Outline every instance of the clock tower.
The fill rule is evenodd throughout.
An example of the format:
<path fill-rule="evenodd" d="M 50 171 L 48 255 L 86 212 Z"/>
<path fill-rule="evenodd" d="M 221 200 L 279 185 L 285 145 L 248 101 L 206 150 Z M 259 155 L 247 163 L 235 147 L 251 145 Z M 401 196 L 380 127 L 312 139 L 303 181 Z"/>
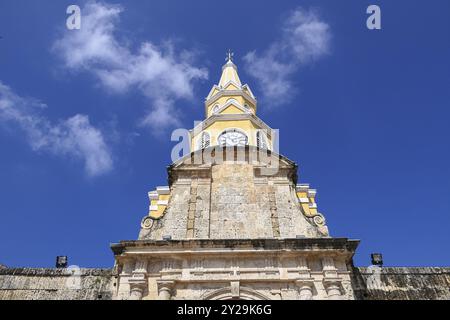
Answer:
<path fill-rule="evenodd" d="M 266 149 L 272 150 L 273 146 L 272 142 L 273 130 L 256 115 L 257 109 L 257 101 L 248 84 L 242 84 L 238 73 L 238 69 L 232 60 L 233 55 L 230 51 L 227 56 L 226 63 L 222 68 L 222 73 L 218 84 L 214 84 L 205 100 L 205 120 L 198 124 L 191 132 L 191 150 L 195 151 L 207 147 L 219 145 L 220 146 L 255 146 Z"/>
<path fill-rule="evenodd" d="M 317 192 L 306 183 L 300 183 L 296 163 L 277 152 L 275 132 L 257 116 L 257 101 L 248 84 L 242 84 L 231 52 L 229 52 L 218 83 L 213 86 L 205 100 L 205 119 L 190 130 L 191 153 L 168 166 L 168 185 L 156 188 L 148 194 L 150 202 L 149 212 L 142 219 L 138 239 L 112 244 L 119 281 L 113 297 L 117 299 L 349 299 L 355 299 L 350 277 L 353 256 L 359 241 L 331 237 L 324 216 L 318 209 L 316 198 Z"/>

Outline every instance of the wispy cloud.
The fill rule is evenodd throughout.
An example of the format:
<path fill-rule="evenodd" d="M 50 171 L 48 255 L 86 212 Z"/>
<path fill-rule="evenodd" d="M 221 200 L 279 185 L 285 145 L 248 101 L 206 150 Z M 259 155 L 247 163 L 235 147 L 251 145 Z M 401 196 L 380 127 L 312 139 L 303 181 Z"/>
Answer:
<path fill-rule="evenodd" d="M 41 114 L 46 105 L 32 98 L 22 97 L 18 95 L 9 87 L 0 82 L 0 124 L 11 124 L 19 126 L 26 134 L 31 148 L 36 151 L 47 151 L 53 154 L 78 159 L 84 161 L 85 169 L 88 175 L 93 176 L 103 174 L 111 170 L 113 166 L 111 154 L 104 140 L 102 132 L 91 125 L 88 116 L 79 114 L 67 119 L 54 124 Z"/>
<path fill-rule="evenodd" d="M 261 91 L 262 97 L 268 106 L 277 106 L 287 102 L 294 90 L 292 80 L 292 75 L 305 65 L 313 62 L 328 53 L 330 49 L 330 42 L 331 34 L 329 25 L 321 19 L 316 11 L 298 8 L 290 14 L 283 26 L 280 40 L 272 42 L 267 49 L 260 53 L 254 51 L 247 53 L 244 57 L 246 71 L 257 80 Z"/>
<path fill-rule="evenodd" d="M 175 102 L 180 99 L 192 99 L 194 90 L 194 82 L 208 77 L 207 70 L 194 65 L 193 52 L 186 51 L 176 52 L 174 45 L 170 40 L 161 45 L 156 45 L 150 42 L 143 42 L 135 52 L 118 38 L 116 34 L 116 26 L 123 10 L 121 6 L 97 2 L 89 2 L 82 10 L 82 26 L 80 30 L 72 31 L 66 30 L 60 39 L 55 42 L 53 47 L 63 60 L 66 67 L 71 70 L 91 72 L 104 87 L 115 93 L 125 93 L 133 89 L 138 89 L 149 101 L 149 107 L 140 124 L 149 126 L 157 132 L 173 125 L 179 124 L 178 112 L 175 112 Z"/>

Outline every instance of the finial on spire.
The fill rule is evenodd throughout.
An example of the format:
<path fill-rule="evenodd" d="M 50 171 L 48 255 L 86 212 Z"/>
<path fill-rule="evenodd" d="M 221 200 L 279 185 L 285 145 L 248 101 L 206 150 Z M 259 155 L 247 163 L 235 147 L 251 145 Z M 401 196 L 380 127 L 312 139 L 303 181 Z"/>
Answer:
<path fill-rule="evenodd" d="M 234 55 L 234 53 L 230 50 L 232 49 L 228 49 L 227 55 L 225 60 L 227 61 L 225 62 L 232 62 Z"/>

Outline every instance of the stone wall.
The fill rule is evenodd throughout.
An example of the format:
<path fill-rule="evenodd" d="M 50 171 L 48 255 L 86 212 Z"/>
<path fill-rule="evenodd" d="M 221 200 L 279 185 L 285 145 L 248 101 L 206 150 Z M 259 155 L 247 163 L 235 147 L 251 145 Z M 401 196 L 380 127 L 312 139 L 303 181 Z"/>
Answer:
<path fill-rule="evenodd" d="M 71 289 L 67 287 L 67 282 L 71 274 L 64 269 L 10 268 L 0 268 L 0 300 L 62 300 L 66 299 L 77 300 L 107 300 L 112 298 L 116 280 L 112 269 L 81 269 L 80 275 L 81 281 L 81 289 Z M 426 267 L 417 268 L 399 267 L 388 267 L 380 269 L 380 282 L 374 275 L 373 269 L 365 267 L 355 267 L 351 277 L 356 300 L 415 300 L 420 299 L 437 300 L 450 299 L 450 268 Z"/>
<path fill-rule="evenodd" d="M 297 168 L 295 164 L 282 156 L 273 154 L 271 159 L 278 164 L 277 170 L 268 172 L 271 166 L 265 162 L 253 160 L 251 156 L 255 151 L 248 148 L 244 149 L 223 150 L 223 154 L 237 157 L 242 152 L 246 161 L 233 161 L 220 163 L 208 162 L 197 164 L 189 157 L 169 167 L 170 195 L 163 217 L 153 218 L 150 213 L 144 219 L 150 218 L 154 220 L 147 226 L 142 223 L 139 240 L 160 240 L 169 235 L 173 240 L 191 239 L 247 239 L 270 238 L 293 238 L 300 236 L 307 238 L 329 237 L 324 223 L 319 225 L 313 217 L 307 217 L 300 204 L 296 192 Z M 211 161 L 205 157 L 204 161 Z"/>
<path fill-rule="evenodd" d="M 112 298 L 115 279 L 112 269 L 49 269 L 27 268 L 0 268 L 0 300 L 108 300 Z"/>
<path fill-rule="evenodd" d="M 450 268 L 428 267 L 385 267 L 378 269 L 363 267 L 354 268 L 352 277 L 352 281 L 356 299 L 361 300 L 450 300 Z"/>

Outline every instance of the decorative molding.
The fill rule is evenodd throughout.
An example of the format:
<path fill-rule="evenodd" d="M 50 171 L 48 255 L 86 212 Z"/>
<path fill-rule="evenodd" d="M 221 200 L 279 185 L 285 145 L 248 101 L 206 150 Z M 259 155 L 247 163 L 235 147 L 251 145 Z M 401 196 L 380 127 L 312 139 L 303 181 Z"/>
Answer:
<path fill-rule="evenodd" d="M 147 230 L 152 228 L 154 224 L 155 219 L 151 218 L 150 216 L 145 216 L 141 222 L 141 228 L 146 229 L 148 229 Z"/>
<path fill-rule="evenodd" d="M 317 190 L 315 189 L 309 189 L 308 192 L 308 197 L 310 197 L 315 198 L 317 194 Z"/>
<path fill-rule="evenodd" d="M 272 129 L 258 117 L 252 113 L 244 113 L 242 114 L 214 114 L 209 117 L 198 124 L 192 129 L 189 131 L 192 132 L 198 133 L 205 130 L 214 123 L 218 121 L 229 121 L 250 120 L 254 124 L 258 126 L 263 129 L 267 130 L 268 136 L 271 137 L 271 133 Z"/>
<path fill-rule="evenodd" d="M 328 229 L 326 226 L 326 220 L 323 214 L 319 213 L 317 210 L 318 207 L 316 202 L 314 202 L 314 198 L 316 197 L 317 193 L 317 189 L 310 189 L 310 184 L 297 184 L 295 188 L 298 201 L 300 208 L 304 216 L 314 225 L 318 228 L 318 230 L 323 236 L 328 237 L 329 235 Z M 301 193 L 306 193 L 308 197 L 306 197 Z"/>
<path fill-rule="evenodd" d="M 247 108 L 241 104 L 235 99 L 231 98 L 233 99 L 227 100 L 227 102 L 221 106 L 219 104 L 219 109 L 215 112 L 212 113 L 212 115 L 217 115 L 219 114 L 231 105 L 235 106 L 236 107 L 240 110 L 245 113 L 252 113 L 250 108 Z"/>
<path fill-rule="evenodd" d="M 162 187 L 157 187 L 157 193 L 160 195 L 166 195 L 170 194 L 170 187 L 166 186 Z"/>
<path fill-rule="evenodd" d="M 246 99 L 250 101 L 254 106 L 255 104 L 255 110 L 257 103 L 256 98 L 253 97 L 243 90 L 226 90 L 216 85 L 211 91 L 210 94 L 215 90 L 213 89 L 217 89 L 218 91 L 217 93 L 210 97 L 209 96 L 206 98 L 205 105 L 206 108 L 214 103 L 220 98 L 224 96 L 242 96 Z"/>
<path fill-rule="evenodd" d="M 160 195 L 156 192 L 158 191 L 152 191 L 148 193 L 149 199 L 152 200 L 158 200 L 159 196 Z"/>
<path fill-rule="evenodd" d="M 296 191 L 299 192 L 307 192 L 309 190 L 310 186 L 309 184 L 298 184 L 296 187 Z"/>
<path fill-rule="evenodd" d="M 232 79 L 228 80 L 225 84 L 221 85 L 221 89 L 223 90 L 227 90 L 226 88 L 231 84 L 235 86 L 235 87 L 239 89 L 237 90 L 242 90 L 242 85 L 238 83 Z"/>
<path fill-rule="evenodd" d="M 205 294 L 200 298 L 203 300 L 229 300 L 235 298 L 233 296 L 232 287 L 226 287 L 209 292 Z M 247 287 L 239 286 L 239 298 L 245 300 L 271 300 L 270 298 L 264 295 L 253 289 Z"/>
<path fill-rule="evenodd" d="M 255 96 L 250 88 L 248 84 L 245 84 L 242 86 L 243 90 L 248 90 L 251 97 L 254 98 L 255 102 L 257 100 Z"/>

